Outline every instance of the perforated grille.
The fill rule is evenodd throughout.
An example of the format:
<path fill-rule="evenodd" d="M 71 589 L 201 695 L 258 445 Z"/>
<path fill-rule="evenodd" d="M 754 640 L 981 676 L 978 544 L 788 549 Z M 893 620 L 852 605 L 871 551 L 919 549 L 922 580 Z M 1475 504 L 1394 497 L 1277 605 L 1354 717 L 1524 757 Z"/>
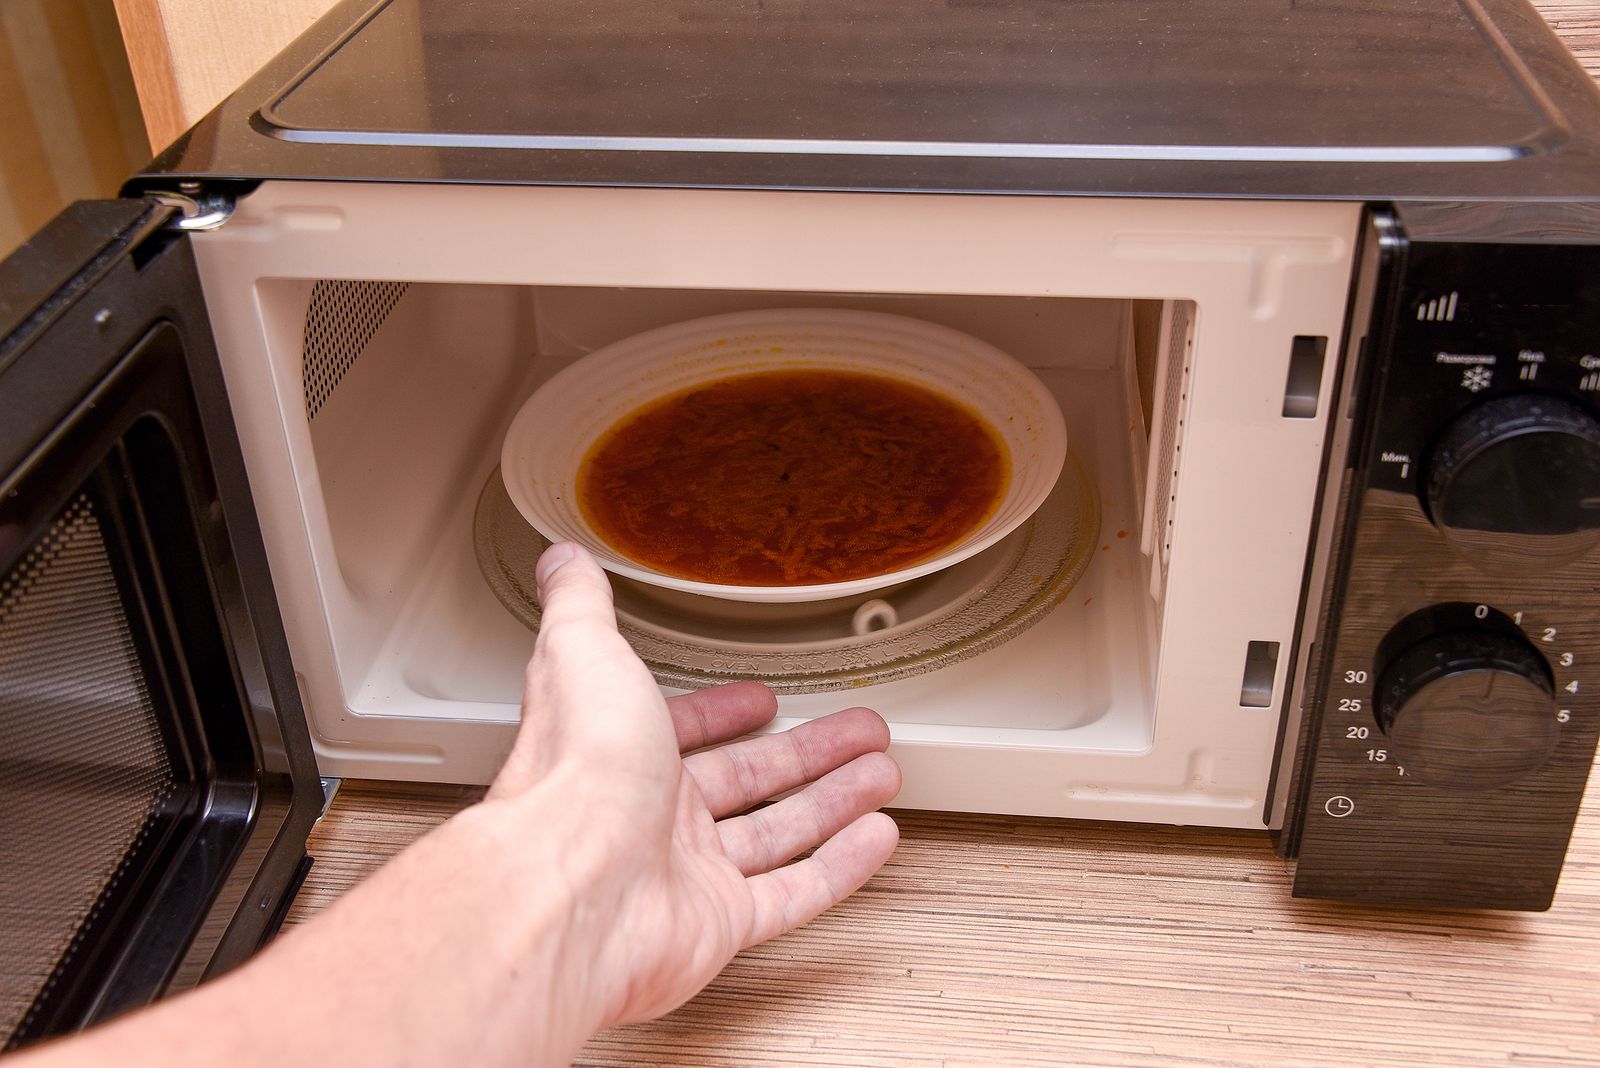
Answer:
<path fill-rule="evenodd" d="M 325 281 L 315 282 L 311 295 L 303 340 L 303 382 L 307 419 L 314 418 L 409 288 L 409 282 Z"/>
<path fill-rule="evenodd" d="M 93 919 L 125 874 L 126 859 L 146 832 L 152 812 L 174 790 L 174 778 L 92 500 L 81 494 L 0 582 L 0 1047 L 26 1021 L 30 1007 L 71 963 L 86 922 Z"/>
<path fill-rule="evenodd" d="M 1157 385 L 1160 391 L 1155 401 L 1153 417 L 1156 432 L 1152 437 L 1141 548 L 1151 559 L 1151 595 L 1159 600 L 1164 589 L 1175 521 L 1178 482 L 1193 352 L 1192 329 L 1194 306 L 1192 302 L 1170 301 L 1164 312 Z"/>

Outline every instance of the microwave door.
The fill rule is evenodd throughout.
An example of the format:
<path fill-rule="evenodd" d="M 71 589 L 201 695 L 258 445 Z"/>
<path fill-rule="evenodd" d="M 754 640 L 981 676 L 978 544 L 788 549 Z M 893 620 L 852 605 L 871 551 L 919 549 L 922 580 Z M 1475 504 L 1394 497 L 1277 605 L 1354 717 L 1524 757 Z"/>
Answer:
<path fill-rule="evenodd" d="M 0 268 L 0 862 L 0 1050 L 86 1025 L 186 987 L 243 960 L 271 935 L 307 866 L 305 839 L 322 806 L 322 793 L 188 239 L 168 226 L 173 210 L 148 200 L 72 204 Z"/>

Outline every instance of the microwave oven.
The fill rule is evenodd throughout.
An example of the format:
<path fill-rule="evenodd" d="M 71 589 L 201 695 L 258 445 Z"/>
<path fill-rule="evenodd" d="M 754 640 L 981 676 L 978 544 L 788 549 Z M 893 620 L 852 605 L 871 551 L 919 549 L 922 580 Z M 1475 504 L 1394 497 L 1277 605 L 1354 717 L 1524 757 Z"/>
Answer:
<path fill-rule="evenodd" d="M 0 295 L 0 755 L 38 857 L 84 841 L 76 897 L 21 868 L 6 896 L 56 895 L 12 1015 L 13 1035 L 107 1012 L 225 967 L 260 941 L 295 882 L 323 776 L 487 783 L 511 741 L 538 615 L 529 576 L 541 542 L 509 507 L 496 469 L 506 425 L 542 381 L 601 346 L 643 330 L 721 311 L 816 307 L 891 311 L 963 330 L 1027 363 L 1062 405 L 1072 454 L 1056 492 L 1030 524 L 982 557 L 861 604 L 757 608 L 665 600 L 617 581 L 622 627 L 668 688 L 759 677 L 780 690 L 780 726 L 854 703 L 889 719 L 905 784 L 897 806 L 1261 829 L 1296 863 L 1295 894 L 1397 905 L 1539 909 L 1550 906 L 1600 726 L 1600 94 L 1521 0 L 1059 5 L 1035 0 L 900 0 L 873 6 L 555 0 L 532 7 L 346 0 L 128 184 L 123 200 L 75 205 L 6 265 Z M 179 908 L 159 907 L 181 846 L 209 833 L 220 843 Z M 61 977 L 64 959 L 123 985 Z"/>

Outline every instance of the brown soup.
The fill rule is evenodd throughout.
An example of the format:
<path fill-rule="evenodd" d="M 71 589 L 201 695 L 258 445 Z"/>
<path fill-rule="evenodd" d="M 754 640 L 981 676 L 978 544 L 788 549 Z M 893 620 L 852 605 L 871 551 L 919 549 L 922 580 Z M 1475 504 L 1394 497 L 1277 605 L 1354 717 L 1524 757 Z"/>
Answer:
<path fill-rule="evenodd" d="M 962 405 L 915 385 L 870 375 L 828 371 L 780 371 L 729 377 L 650 403 L 625 417 L 603 435 L 585 458 L 578 482 L 580 507 L 598 534 L 620 554 L 665 574 L 731 586 L 775 586 L 837 582 L 895 571 L 937 554 L 984 522 L 1003 494 L 1009 468 L 1005 446 L 988 426 Z"/>

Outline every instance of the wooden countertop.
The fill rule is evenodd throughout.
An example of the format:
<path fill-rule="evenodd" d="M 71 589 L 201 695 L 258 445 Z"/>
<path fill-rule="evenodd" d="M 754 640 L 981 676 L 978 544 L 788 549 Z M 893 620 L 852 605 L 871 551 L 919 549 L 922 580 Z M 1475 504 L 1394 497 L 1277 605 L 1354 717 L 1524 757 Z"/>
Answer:
<path fill-rule="evenodd" d="M 1265 833 L 899 812 L 903 843 L 884 871 L 851 900 L 800 932 L 742 954 L 702 995 L 661 1021 L 605 1033 L 588 1046 L 580 1063 L 600 1065 L 1239 1065 L 1493 1064 L 1600 1065 L 1600 774 L 1592 779 L 1554 907 L 1543 915 L 1379 910 L 1291 899 L 1289 865 L 1274 856 Z M 348 782 L 309 843 L 316 864 L 290 919 L 302 921 L 411 841 L 478 796 L 469 789 Z M 1600 75 L 1600 0 L 1540 0 L 1538 6 L 1592 74 Z"/>
<path fill-rule="evenodd" d="M 1381 910 L 1291 899 L 1289 864 L 1274 857 L 1266 833 L 900 812 L 902 844 L 885 869 L 856 896 L 803 930 L 743 954 L 697 998 L 663 1020 L 602 1034 L 579 1063 L 599 1065 L 1133 1065 L 1600 1064 L 1600 774 L 1592 782 L 1553 910 L 1542 915 Z M 316 864 L 291 919 L 305 918 L 479 793 L 467 788 L 347 783 L 310 842 Z"/>

